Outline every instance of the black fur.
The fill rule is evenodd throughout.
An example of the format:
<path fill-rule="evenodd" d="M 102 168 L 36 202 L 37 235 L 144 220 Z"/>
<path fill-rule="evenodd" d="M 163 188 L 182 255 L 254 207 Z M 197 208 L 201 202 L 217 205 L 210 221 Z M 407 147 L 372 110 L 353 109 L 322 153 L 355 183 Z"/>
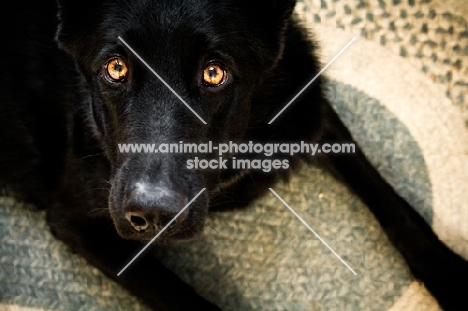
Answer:
<path fill-rule="evenodd" d="M 141 232 L 134 230 L 124 216 L 124 210 L 142 204 L 146 210 L 153 208 L 152 197 L 143 199 L 133 194 L 135 185 L 139 180 L 173 189 L 171 204 L 157 202 L 159 210 L 148 212 L 154 217 L 177 212 L 186 200 L 191 198 L 202 188 L 208 188 L 190 207 L 185 220 L 163 234 L 158 240 L 189 239 L 202 231 L 206 213 L 211 206 L 219 210 L 245 205 L 261 195 L 280 178 L 287 178 L 289 172 L 194 170 L 184 169 L 188 155 L 120 154 L 117 143 L 216 142 L 234 141 L 279 142 L 305 141 L 314 142 L 352 142 L 352 138 L 323 95 L 319 78 L 272 126 L 266 123 L 320 70 L 313 42 L 291 17 L 295 1 L 286 0 L 266 1 L 165 0 L 161 1 L 85 1 L 59 0 L 59 4 L 49 1 L 18 1 L 1 22 L 7 44 L 1 49 L 0 142 L 3 149 L 0 159 L 1 183 L 46 210 L 54 234 L 156 310 L 216 309 L 149 256 L 142 256 L 118 279 L 115 275 L 142 245 L 137 242 L 150 240 L 158 230 L 157 225 Z M 358 149 L 355 155 L 319 157 L 315 160 L 346 183 L 369 206 L 392 241 L 405 258 L 414 275 L 420 279 L 446 310 L 466 310 L 464 282 L 468 277 L 468 263 L 442 244 L 423 220 L 381 177 Z M 208 124 L 202 124 L 118 39 L 118 35 L 130 43 L 140 54 L 191 106 Z M 124 82 L 110 82 L 103 72 L 105 63 L 115 55 L 124 59 L 129 68 L 129 75 Z M 204 66 L 212 62 L 220 64 L 228 74 L 228 81 L 220 87 L 207 87 L 201 81 Z M 289 159 L 294 169 L 308 159 L 295 157 Z M 108 206 L 109 214 L 97 215 L 89 211 Z"/>

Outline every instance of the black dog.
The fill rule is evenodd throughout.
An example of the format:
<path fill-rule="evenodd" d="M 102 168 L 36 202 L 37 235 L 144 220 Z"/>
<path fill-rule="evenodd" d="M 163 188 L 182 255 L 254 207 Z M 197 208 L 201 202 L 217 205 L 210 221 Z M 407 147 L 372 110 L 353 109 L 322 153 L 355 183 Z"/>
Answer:
<path fill-rule="evenodd" d="M 216 144 L 231 141 L 280 142 L 303 141 L 321 143 L 354 141 L 322 94 L 319 78 L 271 125 L 267 124 L 284 106 L 319 70 L 319 63 L 313 55 L 314 44 L 291 16 L 296 1 L 287 0 L 263 1 L 170 0 L 152 1 L 86 1 L 58 0 L 59 4 L 50 1 L 18 1 L 2 22 L 5 46 L 1 49 L 1 118 L 0 127 L 2 151 L 0 158 L 1 182 L 28 200 L 47 209 L 50 226 L 57 237 L 157 310 L 216 309 L 149 256 L 142 256 L 119 277 L 115 275 L 141 246 L 140 242 L 152 239 L 203 187 L 207 190 L 157 239 L 164 242 L 191 238 L 202 231 L 206 214 L 211 205 L 219 209 L 235 206 L 244 206 L 261 195 L 280 178 L 287 178 L 289 170 L 199 170 L 187 168 L 188 154 L 125 154 L 119 152 L 118 143 L 212 142 Z M 369 206 L 392 241 L 405 258 L 414 275 L 420 279 L 446 310 L 464 310 L 468 304 L 462 284 L 468 279 L 468 263 L 442 244 L 421 217 L 384 181 L 359 150 L 353 155 L 322 155 L 313 159 L 346 183 Z M 207 124 L 203 124 L 117 37 L 121 36 L 143 58 Z M 310 162 L 310 157 L 285 157 L 292 169 L 304 162 Z M 90 214 L 91 209 L 109 206 L 107 216 Z M 215 159 L 216 155 L 206 154 L 200 158 Z"/>

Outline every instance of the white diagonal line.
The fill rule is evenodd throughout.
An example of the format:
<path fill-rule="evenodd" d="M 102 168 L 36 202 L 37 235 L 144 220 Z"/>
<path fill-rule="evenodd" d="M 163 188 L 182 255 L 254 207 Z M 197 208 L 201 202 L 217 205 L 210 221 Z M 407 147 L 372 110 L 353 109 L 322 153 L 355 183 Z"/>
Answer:
<path fill-rule="evenodd" d="M 159 232 L 150 242 L 148 242 L 146 246 L 144 246 L 142 250 L 116 275 L 119 276 L 145 251 L 165 230 L 186 210 L 206 189 L 206 188 L 203 188 L 183 209 Z"/>
<path fill-rule="evenodd" d="M 167 83 L 144 61 L 142 57 L 140 57 L 138 53 L 128 45 L 129 44 L 124 41 L 124 39 L 119 36 L 118 35 L 118 39 L 136 56 L 153 74 L 171 91 L 186 107 L 202 121 L 205 125 L 207 124 L 185 101 L 171 86 Z"/>
<path fill-rule="evenodd" d="M 290 102 L 267 124 L 272 124 L 276 118 L 277 118 L 295 101 L 312 83 L 330 66 L 347 48 L 353 43 L 356 38 L 357 37 L 353 37 L 349 43 L 344 47 L 343 47 L 337 55 L 330 60 L 327 64 L 300 92 L 292 99 L 291 98 Z"/>
<path fill-rule="evenodd" d="M 315 231 L 297 214 L 280 196 L 271 188 L 268 189 L 288 208 L 305 226 L 323 243 L 340 261 L 355 275 L 357 275 L 357 273 L 339 256 Z"/>

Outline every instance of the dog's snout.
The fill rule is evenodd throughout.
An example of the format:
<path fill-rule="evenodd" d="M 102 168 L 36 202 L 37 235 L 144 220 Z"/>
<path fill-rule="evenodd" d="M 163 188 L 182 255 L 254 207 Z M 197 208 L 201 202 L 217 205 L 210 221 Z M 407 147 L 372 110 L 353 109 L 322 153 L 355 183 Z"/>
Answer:
<path fill-rule="evenodd" d="M 187 217 L 189 213 L 188 207 L 178 216 L 177 216 L 187 203 L 187 197 L 179 191 L 163 186 L 155 186 L 148 184 L 138 183 L 128 191 L 124 199 L 123 210 L 124 216 L 136 233 L 155 233 L 170 224 L 168 228 L 174 228 L 183 222 Z"/>
<path fill-rule="evenodd" d="M 143 213 L 139 212 L 129 212 L 125 213 L 125 218 L 129 221 L 131 225 L 136 231 L 141 232 L 145 231 L 148 227 L 148 221 Z"/>

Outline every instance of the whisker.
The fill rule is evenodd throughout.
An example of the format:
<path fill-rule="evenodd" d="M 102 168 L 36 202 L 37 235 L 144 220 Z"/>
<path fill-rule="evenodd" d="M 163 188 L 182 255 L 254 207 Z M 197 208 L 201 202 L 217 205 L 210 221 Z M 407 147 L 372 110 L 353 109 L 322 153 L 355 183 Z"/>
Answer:
<path fill-rule="evenodd" d="M 104 152 L 100 152 L 102 153 L 93 154 L 85 156 L 79 159 L 81 160 L 96 156 L 103 155 L 104 155 Z"/>
<path fill-rule="evenodd" d="M 87 213 L 87 216 L 98 216 L 103 215 L 110 216 L 108 208 L 97 208 L 92 210 Z"/>

